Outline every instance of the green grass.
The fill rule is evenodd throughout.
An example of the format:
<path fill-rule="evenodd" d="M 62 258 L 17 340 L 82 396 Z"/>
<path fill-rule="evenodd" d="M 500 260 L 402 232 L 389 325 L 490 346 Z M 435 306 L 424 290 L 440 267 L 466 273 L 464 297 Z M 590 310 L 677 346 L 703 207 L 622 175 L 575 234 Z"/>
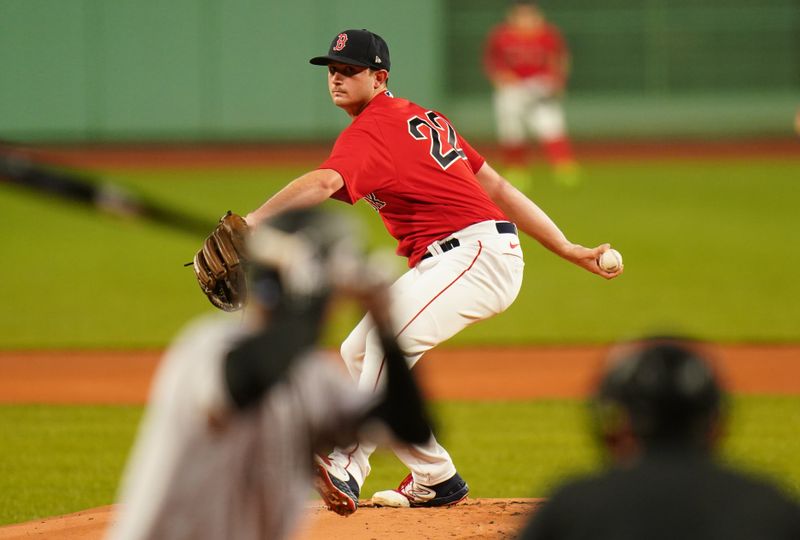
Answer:
<path fill-rule="evenodd" d="M 441 402 L 436 409 L 440 423 L 439 440 L 449 451 L 460 472 L 471 486 L 471 495 L 477 497 L 544 497 L 558 483 L 568 477 L 597 469 L 602 463 L 601 454 L 591 435 L 591 426 L 585 403 L 573 400 L 544 400 L 525 402 Z M 779 482 L 784 488 L 800 497 L 800 465 L 796 458 L 800 451 L 800 397 L 748 397 L 735 397 L 731 402 L 730 419 L 722 445 L 722 455 L 729 463 Z M 372 460 L 374 468 L 364 487 L 364 496 L 369 497 L 374 491 L 395 487 L 408 472 L 392 453 L 381 449 Z"/>
<path fill-rule="evenodd" d="M 452 340 L 452 344 L 606 342 L 649 331 L 678 331 L 714 341 L 800 341 L 800 290 L 795 269 L 800 267 L 800 251 L 793 248 L 800 223 L 799 160 L 743 161 L 702 161 L 592 162 L 585 166 L 582 185 L 576 191 L 558 188 L 541 168 L 532 195 L 573 240 L 590 246 L 608 240 L 625 255 L 626 274 L 608 283 L 552 256 L 530 240 L 525 241 L 527 267 L 524 287 L 516 303 L 504 314 L 466 330 Z M 4 246 L 8 257 L 3 266 L 4 308 L 0 313 L 0 348 L 162 347 L 191 316 L 211 308 L 183 263 L 190 260 L 201 240 L 153 225 L 93 214 L 82 209 L 13 188 L 0 189 L 0 214 L 11 227 Z M 197 171 L 155 171 L 112 173 L 109 178 L 213 219 L 228 209 L 246 213 L 304 169 L 300 168 Z M 394 246 L 372 209 L 360 202 L 356 209 L 372 245 Z M 341 340 L 355 321 L 353 309 L 343 309 L 333 324 L 328 342 Z M 340 211 L 350 211 L 345 204 L 325 203 Z"/>
<path fill-rule="evenodd" d="M 20 522 L 109 504 L 114 498 L 118 481 L 142 411 L 141 407 L 41 406 L 17 406 L 3 405 L 0 409 L 0 524 Z"/>
<path fill-rule="evenodd" d="M 0 525 L 86 509 L 112 503 L 117 484 L 141 414 L 141 407 L 33 406 L 0 406 Z M 450 452 L 459 470 L 469 483 L 474 497 L 519 497 L 544 496 L 565 477 L 592 470 L 599 465 L 599 453 L 588 432 L 588 418 L 584 404 L 573 399 L 523 402 L 448 402 L 436 404 L 434 409 L 440 427 L 438 435 Z M 735 464 L 779 480 L 791 492 L 800 495 L 800 439 L 796 435 L 800 430 L 800 397 L 738 397 L 733 400 L 731 425 L 724 446 L 724 457 Z M 394 456 L 382 449 L 373 458 L 373 471 L 364 487 L 363 497 L 370 497 L 373 491 L 395 487 L 407 472 Z"/>

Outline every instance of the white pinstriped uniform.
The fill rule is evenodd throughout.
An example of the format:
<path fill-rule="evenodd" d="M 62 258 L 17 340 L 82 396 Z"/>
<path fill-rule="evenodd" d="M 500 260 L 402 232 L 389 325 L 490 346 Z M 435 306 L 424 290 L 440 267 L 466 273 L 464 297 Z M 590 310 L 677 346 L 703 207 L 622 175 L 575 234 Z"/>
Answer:
<path fill-rule="evenodd" d="M 333 444 L 341 434 L 351 432 L 373 400 L 371 396 L 353 392 L 351 379 L 332 360 L 319 353 L 297 359 L 285 379 L 272 387 L 256 407 L 232 415 L 223 378 L 222 361 L 234 342 L 245 333 L 238 319 L 206 318 L 190 326 L 168 351 L 157 373 L 148 409 L 127 468 L 119 499 L 121 504 L 118 517 L 107 538 L 111 540 L 246 540 L 281 539 L 289 536 L 301 516 L 311 491 L 312 452 L 319 450 L 314 444 Z M 210 416 L 226 415 L 224 422 L 209 422 Z"/>

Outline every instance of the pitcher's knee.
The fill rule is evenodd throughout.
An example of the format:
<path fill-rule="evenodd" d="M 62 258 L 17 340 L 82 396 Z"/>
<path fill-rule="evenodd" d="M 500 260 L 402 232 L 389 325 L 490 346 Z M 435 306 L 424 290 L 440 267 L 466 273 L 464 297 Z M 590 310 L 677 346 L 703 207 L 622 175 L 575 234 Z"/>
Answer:
<path fill-rule="evenodd" d="M 413 367 L 423 354 L 437 345 L 433 340 L 425 339 L 421 339 L 411 336 L 400 336 L 398 339 L 398 344 L 404 355 L 409 368 Z"/>

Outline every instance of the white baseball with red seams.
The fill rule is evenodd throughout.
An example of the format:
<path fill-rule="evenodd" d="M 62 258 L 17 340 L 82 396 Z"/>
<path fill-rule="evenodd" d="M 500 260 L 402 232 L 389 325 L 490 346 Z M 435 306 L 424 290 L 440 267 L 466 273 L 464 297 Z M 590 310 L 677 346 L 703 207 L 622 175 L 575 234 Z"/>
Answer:
<path fill-rule="evenodd" d="M 613 249 L 609 249 L 604 252 L 601 255 L 598 262 L 600 268 L 608 272 L 614 272 L 621 268 L 623 264 L 622 257 L 619 251 Z"/>

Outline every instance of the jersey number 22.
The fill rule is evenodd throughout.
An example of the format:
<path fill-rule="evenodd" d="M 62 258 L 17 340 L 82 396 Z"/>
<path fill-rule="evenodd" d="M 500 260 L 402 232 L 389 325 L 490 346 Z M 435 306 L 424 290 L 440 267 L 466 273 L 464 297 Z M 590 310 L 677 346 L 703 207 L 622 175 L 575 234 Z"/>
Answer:
<path fill-rule="evenodd" d="M 467 159 L 464 151 L 459 147 L 455 130 L 446 120 L 433 111 L 428 111 L 423 118 L 419 116 L 414 116 L 408 120 L 408 131 L 415 140 L 423 140 L 430 139 L 430 154 L 444 170 L 448 169 L 452 164 L 460 159 Z M 420 130 L 423 126 L 427 127 L 427 134 Z M 443 146 L 442 137 L 446 137 L 446 142 Z"/>

